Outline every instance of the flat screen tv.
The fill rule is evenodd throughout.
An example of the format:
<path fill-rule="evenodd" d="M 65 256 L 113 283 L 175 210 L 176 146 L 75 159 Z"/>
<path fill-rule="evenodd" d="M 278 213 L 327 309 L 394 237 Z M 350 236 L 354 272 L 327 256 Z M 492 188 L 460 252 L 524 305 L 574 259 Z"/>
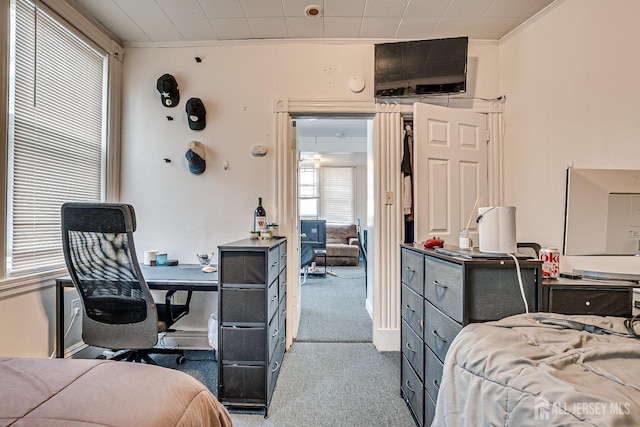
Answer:
<path fill-rule="evenodd" d="M 374 62 L 374 89 L 376 98 L 401 97 L 417 97 L 423 95 L 462 93 L 466 92 L 468 37 L 436 39 L 376 44 L 374 48 L 375 55 Z"/>

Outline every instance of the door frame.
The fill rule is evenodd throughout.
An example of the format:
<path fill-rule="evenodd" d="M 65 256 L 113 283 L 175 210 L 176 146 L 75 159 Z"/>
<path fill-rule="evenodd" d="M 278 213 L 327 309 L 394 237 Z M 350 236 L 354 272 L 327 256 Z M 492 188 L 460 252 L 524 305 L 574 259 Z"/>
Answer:
<path fill-rule="evenodd" d="M 381 156 L 381 146 L 402 152 L 402 144 L 390 148 L 390 134 L 374 128 L 373 171 L 374 179 L 374 217 L 368 219 L 373 245 L 368 266 L 376 266 L 368 271 L 373 291 L 373 301 L 367 300 L 367 307 L 371 311 L 373 320 L 373 343 L 379 351 L 398 351 L 400 347 L 400 321 L 399 300 L 400 290 L 399 259 L 399 245 L 402 239 L 400 191 L 395 192 L 396 200 L 392 207 L 379 195 L 386 190 L 400 188 L 400 176 L 381 176 L 381 171 L 397 171 L 400 165 L 390 164 L 397 156 Z M 304 99 L 284 98 L 273 100 L 275 160 L 276 210 L 280 233 L 288 238 L 289 242 L 297 242 L 299 237 L 297 197 L 297 145 L 291 121 L 291 115 L 374 116 L 374 127 L 377 119 L 388 113 L 399 113 L 402 118 L 411 118 L 414 105 L 391 102 L 355 101 L 332 99 Z M 463 108 L 487 114 L 487 124 L 490 134 L 488 152 L 488 180 L 489 204 L 500 205 L 503 199 L 503 136 L 504 130 L 502 113 L 504 108 L 504 98 L 492 100 L 442 97 L 431 99 L 429 103 L 454 108 Z M 299 275 L 300 267 L 300 255 L 298 246 L 289 244 L 287 254 L 287 287 L 286 344 L 287 350 L 297 335 L 301 311 Z M 382 222 L 387 226 L 386 233 L 380 232 Z M 380 247 L 388 248 L 389 253 L 381 253 Z M 403 135 L 396 135 L 401 141 Z"/>

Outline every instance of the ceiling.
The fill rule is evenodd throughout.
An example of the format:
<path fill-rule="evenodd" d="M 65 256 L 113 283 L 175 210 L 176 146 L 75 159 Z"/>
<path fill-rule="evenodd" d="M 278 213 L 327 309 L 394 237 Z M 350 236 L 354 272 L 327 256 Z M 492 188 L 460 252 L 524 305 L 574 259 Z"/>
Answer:
<path fill-rule="evenodd" d="M 467 36 L 472 39 L 498 40 L 555 0 L 68 0 L 84 9 L 125 44 L 148 43 L 176 43 L 226 40 L 271 39 L 426 39 L 461 36 Z M 319 14 L 310 18 L 304 11 L 311 5 L 318 6 Z"/>

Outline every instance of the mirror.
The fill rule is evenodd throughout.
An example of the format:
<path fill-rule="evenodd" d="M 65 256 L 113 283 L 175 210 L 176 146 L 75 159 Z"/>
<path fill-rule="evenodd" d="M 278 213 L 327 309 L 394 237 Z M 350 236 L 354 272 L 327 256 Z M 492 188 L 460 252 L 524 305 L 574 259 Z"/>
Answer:
<path fill-rule="evenodd" d="M 567 172 L 565 210 L 564 242 L 563 255 L 640 255 L 640 170 L 588 169 L 577 169 L 569 168 Z"/>

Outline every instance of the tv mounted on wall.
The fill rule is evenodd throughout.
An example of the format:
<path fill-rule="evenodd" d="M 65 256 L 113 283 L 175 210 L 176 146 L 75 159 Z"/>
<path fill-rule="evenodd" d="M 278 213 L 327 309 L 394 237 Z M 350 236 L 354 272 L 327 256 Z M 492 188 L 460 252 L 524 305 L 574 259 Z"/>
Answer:
<path fill-rule="evenodd" d="M 376 98 L 403 97 L 417 97 L 423 95 L 460 93 L 466 92 L 468 37 L 436 39 L 376 44 L 374 48 L 375 55 L 374 62 L 374 89 Z"/>

